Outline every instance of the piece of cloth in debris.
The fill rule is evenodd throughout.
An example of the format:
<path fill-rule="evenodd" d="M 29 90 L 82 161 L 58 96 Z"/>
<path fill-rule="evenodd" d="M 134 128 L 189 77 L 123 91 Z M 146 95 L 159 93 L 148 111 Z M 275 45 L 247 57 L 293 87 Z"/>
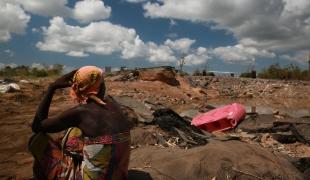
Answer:
<path fill-rule="evenodd" d="M 103 106 L 105 104 L 101 99 L 96 96 L 97 95 L 100 88 L 101 79 L 103 78 L 103 70 L 95 66 L 84 66 L 77 71 L 73 77 L 72 81 L 71 92 L 70 90 L 70 95 L 80 103 L 85 104 L 88 99 L 92 99 Z"/>
<path fill-rule="evenodd" d="M 96 137 L 84 137 L 78 128 L 70 128 L 65 135 L 61 144 L 62 150 L 48 135 L 41 133 L 34 135 L 29 144 L 29 149 L 35 158 L 34 169 L 34 174 L 37 179 L 95 179 L 122 179 L 127 177 L 130 152 L 130 133 L 128 132 L 112 135 L 108 135 Z"/>

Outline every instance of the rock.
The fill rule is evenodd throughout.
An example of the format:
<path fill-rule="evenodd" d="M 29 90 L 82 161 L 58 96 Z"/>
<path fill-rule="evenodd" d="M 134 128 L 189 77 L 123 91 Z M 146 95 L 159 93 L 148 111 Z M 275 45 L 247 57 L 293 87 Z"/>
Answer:
<path fill-rule="evenodd" d="M 139 77 L 141 80 L 148 81 L 160 81 L 168 84 L 173 86 L 177 86 L 180 85 L 179 80 L 178 82 L 175 76 L 177 75 L 172 67 L 158 67 L 156 68 L 150 68 L 140 69 L 139 72 Z"/>
<path fill-rule="evenodd" d="M 190 118 L 191 119 L 196 116 L 196 115 L 200 113 L 197 109 L 190 109 L 185 111 L 184 111 L 180 113 L 180 116 L 184 118 L 185 117 L 186 118 Z"/>
<path fill-rule="evenodd" d="M 285 144 L 295 142 L 296 140 L 305 144 L 310 144 L 310 123 L 304 118 L 295 118 L 285 117 L 277 118 L 273 115 L 258 115 L 254 116 L 251 116 L 239 124 L 238 128 L 236 129 L 251 133 L 274 133 L 273 138 L 278 141 Z"/>
<path fill-rule="evenodd" d="M 154 111 L 161 108 L 163 108 L 165 107 L 161 104 L 157 102 L 153 102 L 150 100 L 146 100 L 145 99 L 144 104 L 149 110 Z"/>
<path fill-rule="evenodd" d="M 271 115 L 261 115 L 257 116 L 251 116 L 247 118 L 238 125 L 237 129 L 241 129 L 243 131 L 252 133 L 265 132 L 270 132 L 273 127 L 273 125 L 274 117 Z"/>
<path fill-rule="evenodd" d="M 18 84 L 14 83 L 12 83 L 8 84 L 0 85 L 0 93 L 6 93 L 20 91 L 20 86 Z"/>
<path fill-rule="evenodd" d="M 154 128 L 155 127 L 148 127 L 150 128 L 144 127 L 137 127 L 131 130 L 131 145 L 135 147 L 141 145 L 153 145 L 158 144 L 158 142 L 156 136 L 156 132 Z"/>
<path fill-rule="evenodd" d="M 138 119 L 140 122 L 149 123 L 153 121 L 153 116 L 152 114 L 153 112 L 145 106 L 143 102 L 137 100 L 131 97 L 125 96 L 122 96 L 118 97 L 114 97 L 115 100 L 122 105 L 129 107 L 138 115 Z"/>
<path fill-rule="evenodd" d="M 310 124 L 295 124 L 293 127 L 292 131 L 293 133 L 299 141 L 304 143 L 306 144 L 310 144 Z"/>
<path fill-rule="evenodd" d="M 293 133 L 289 132 L 277 132 L 279 133 L 275 133 L 271 134 L 272 138 L 279 142 L 283 144 L 287 144 L 294 143 L 297 141 L 296 137 Z"/>
<path fill-rule="evenodd" d="M 294 179 L 299 180 L 303 179 L 303 175 L 287 160 L 280 155 L 276 155 L 257 145 L 244 143 L 237 141 L 227 141 L 225 142 L 213 141 L 204 146 L 194 148 L 185 150 L 176 148 L 161 148 L 153 146 L 141 147 L 132 151 L 129 169 L 134 170 L 140 170 L 149 174 L 154 179 L 176 179 L 180 180 L 187 179 L 234 179 L 238 180 L 243 179 L 281 179 L 286 180 Z"/>

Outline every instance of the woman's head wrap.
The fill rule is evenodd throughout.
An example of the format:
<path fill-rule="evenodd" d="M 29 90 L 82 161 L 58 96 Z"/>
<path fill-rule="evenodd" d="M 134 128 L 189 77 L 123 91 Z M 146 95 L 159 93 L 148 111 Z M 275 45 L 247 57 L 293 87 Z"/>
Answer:
<path fill-rule="evenodd" d="M 101 81 L 103 77 L 103 70 L 95 66 L 84 66 L 77 71 L 73 77 L 70 95 L 74 98 L 80 103 L 85 104 L 88 99 L 92 99 L 98 103 L 103 105 L 105 104 L 101 99 L 96 96 L 98 93 L 100 89 Z"/>

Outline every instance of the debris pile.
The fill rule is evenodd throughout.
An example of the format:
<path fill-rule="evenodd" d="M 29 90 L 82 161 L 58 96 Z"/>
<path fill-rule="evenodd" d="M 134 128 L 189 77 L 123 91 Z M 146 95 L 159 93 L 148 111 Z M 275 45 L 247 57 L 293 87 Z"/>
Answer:
<path fill-rule="evenodd" d="M 276 115 L 251 115 L 242 123 L 237 128 L 243 131 L 250 133 L 269 133 L 274 139 L 283 144 L 287 144 L 292 143 L 298 141 L 305 144 L 310 144 L 310 125 L 309 118 L 298 118 L 284 117 Z"/>
<path fill-rule="evenodd" d="M 187 121 L 181 117 L 176 113 L 172 110 L 168 108 L 163 108 L 165 109 L 160 109 L 156 110 L 153 114 L 154 115 L 154 119 L 153 123 L 157 125 L 163 130 L 169 132 L 169 135 L 174 137 L 177 136 L 179 140 L 179 141 L 176 142 L 178 146 L 183 147 L 187 147 L 185 148 L 206 144 L 211 136 L 211 135 L 206 132 L 204 134 L 203 131 L 199 129 L 194 126 L 190 125 L 190 121 Z"/>
<path fill-rule="evenodd" d="M 198 84 L 202 87 L 206 88 L 210 98 L 226 97 L 243 98 L 297 98 L 299 99 L 306 98 L 309 100 L 310 97 L 306 95 L 310 90 L 310 82 L 304 81 L 285 81 L 262 79 L 253 79 L 243 78 L 223 77 L 200 76 L 193 76 L 192 79 Z"/>
<path fill-rule="evenodd" d="M 0 93 L 7 93 L 20 91 L 21 89 L 19 85 L 14 82 L 16 81 L 9 79 L 3 79 L 5 80 L 0 80 Z"/>

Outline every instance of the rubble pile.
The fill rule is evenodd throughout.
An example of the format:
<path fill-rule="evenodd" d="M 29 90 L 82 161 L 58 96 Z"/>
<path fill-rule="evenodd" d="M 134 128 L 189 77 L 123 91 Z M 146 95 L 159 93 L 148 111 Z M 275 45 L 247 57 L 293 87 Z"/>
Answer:
<path fill-rule="evenodd" d="M 209 141 L 207 141 L 211 136 L 209 133 L 205 132 L 204 134 L 202 130 L 190 125 L 190 121 L 184 119 L 172 110 L 168 108 L 163 108 L 165 109 L 160 109 L 156 110 L 153 114 L 154 115 L 154 119 L 153 123 L 157 125 L 163 130 L 168 131 L 170 136 L 176 137 L 180 140 L 176 142 L 178 146 L 187 148 L 195 146 L 202 145 L 206 144 Z"/>
<path fill-rule="evenodd" d="M 115 72 L 111 74 L 106 74 L 106 79 L 110 81 L 134 81 L 139 79 L 145 81 L 159 81 L 163 82 L 172 86 L 176 86 L 180 85 L 180 84 L 176 78 L 176 73 L 174 68 L 169 66 L 162 66 L 164 67 L 147 68 L 143 68 L 132 70 L 126 70 Z"/>
<path fill-rule="evenodd" d="M 210 98 L 223 97 L 246 98 L 296 98 L 300 99 L 305 97 L 309 99 L 310 97 L 305 95 L 310 91 L 310 82 L 302 81 L 281 81 L 277 80 L 257 79 L 241 78 L 225 77 L 203 76 L 192 76 L 193 80 L 201 86 L 207 89 L 208 94 Z"/>
<path fill-rule="evenodd" d="M 248 133 L 267 133 L 271 134 L 274 139 L 283 144 L 287 144 L 297 142 L 297 141 L 306 144 L 310 145 L 310 119 L 306 118 L 294 118 L 270 115 L 253 115 L 248 117 L 245 121 L 238 126 L 238 129 Z"/>

